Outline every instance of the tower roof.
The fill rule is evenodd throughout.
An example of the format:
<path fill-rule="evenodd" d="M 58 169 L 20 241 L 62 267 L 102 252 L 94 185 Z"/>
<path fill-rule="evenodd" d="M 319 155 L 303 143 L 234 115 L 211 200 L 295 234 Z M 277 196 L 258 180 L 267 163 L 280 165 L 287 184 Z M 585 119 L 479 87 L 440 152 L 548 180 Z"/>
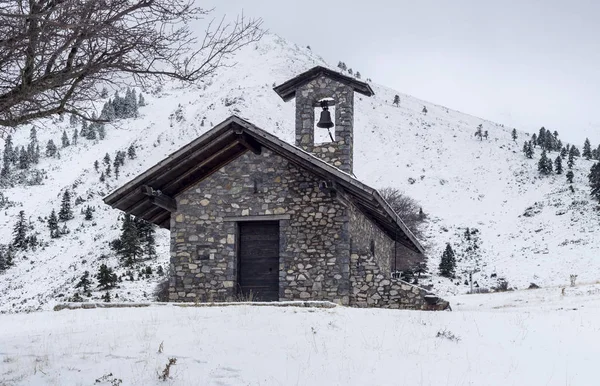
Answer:
<path fill-rule="evenodd" d="M 351 77 L 321 66 L 317 66 L 293 78 L 278 86 L 274 87 L 274 90 L 285 102 L 295 97 L 295 93 L 297 89 L 312 80 L 322 75 L 330 78 L 352 87 L 354 91 L 367 96 L 373 96 L 374 92 L 368 84 Z"/>

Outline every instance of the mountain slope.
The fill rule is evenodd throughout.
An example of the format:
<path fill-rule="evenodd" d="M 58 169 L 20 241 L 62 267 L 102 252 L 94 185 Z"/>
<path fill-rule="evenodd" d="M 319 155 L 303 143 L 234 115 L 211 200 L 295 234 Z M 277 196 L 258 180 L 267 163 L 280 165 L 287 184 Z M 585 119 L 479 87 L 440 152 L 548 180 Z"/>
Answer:
<path fill-rule="evenodd" d="M 496 277 L 506 277 L 510 286 L 525 287 L 532 281 L 542 286 L 565 285 L 570 274 L 579 274 L 579 281 L 592 282 L 600 279 L 600 239 L 593 234 L 600 218 L 593 208 L 596 204 L 590 200 L 586 176 L 593 162 L 578 159 L 574 168 L 574 193 L 569 191 L 564 175 L 540 177 L 537 171 L 538 150 L 533 160 L 526 159 L 521 152 L 522 141 L 531 135 L 520 132 L 516 143 L 511 140 L 511 128 L 422 101 L 376 84 L 371 84 L 376 95 L 370 98 L 357 95 L 355 114 L 355 175 L 374 187 L 394 186 L 419 201 L 428 217 L 425 233 L 429 247 L 429 267 L 434 274 L 446 242 L 451 242 L 459 254 L 458 285 L 436 276 L 425 281 L 442 293 L 466 292 L 464 269 L 478 269 L 473 279 L 483 286 L 495 285 Z M 224 69 L 203 84 L 193 87 L 172 82 L 142 91 L 148 105 L 140 108 L 140 118 L 122 120 L 107 128 L 107 138 L 101 141 L 79 140 L 79 145 L 60 149 L 60 159 L 43 158 L 38 166 L 49 173 L 42 185 L 2 189 L 3 195 L 15 205 L 2 209 L 0 220 L 1 243 L 9 243 L 18 211 L 23 209 L 47 246 L 18 255 L 15 266 L 0 275 L 0 312 L 46 308 L 72 295 L 74 284 L 85 270 L 95 273 L 102 262 L 116 268 L 117 260 L 107 243 L 119 235 L 119 213 L 103 204 L 102 197 L 231 115 L 236 114 L 289 142 L 294 139 L 294 102 L 284 103 L 271 88 L 316 65 L 328 65 L 309 49 L 301 48 L 274 35 L 268 35 L 261 42 L 244 49 L 235 57 L 236 67 Z M 44 219 L 53 208 L 58 210 L 64 189 L 71 189 L 83 202 L 75 207 L 75 218 L 67 223 L 71 233 L 59 239 L 50 239 Z M 137 149 L 137 159 L 126 161 L 117 180 L 113 175 L 102 184 L 92 164 L 108 153 L 112 159 L 117 150 L 126 150 L 132 143 Z M 148 300 L 159 277 L 153 274 L 151 279 L 124 281 L 114 293 L 122 300 Z M 42 149 L 50 137 L 58 144 L 63 130 L 74 131 L 67 122 L 45 121 L 39 123 L 38 136 Z M 168 266 L 168 233 L 161 230 L 158 235 L 158 259 L 150 265 Z M 27 145 L 30 126 L 17 129 L 13 142 L 17 145 Z M 94 222 L 85 222 L 79 210 L 88 205 L 96 207 Z M 469 244 L 464 235 L 468 226 L 472 240 L 477 239 L 478 249 L 470 253 L 464 252 Z M 480 141 L 472 135 L 479 124 L 489 131 L 489 139 Z M 400 95 L 401 103 L 397 108 L 392 103 L 395 93 Z M 105 101 L 98 101 L 98 111 Z"/>

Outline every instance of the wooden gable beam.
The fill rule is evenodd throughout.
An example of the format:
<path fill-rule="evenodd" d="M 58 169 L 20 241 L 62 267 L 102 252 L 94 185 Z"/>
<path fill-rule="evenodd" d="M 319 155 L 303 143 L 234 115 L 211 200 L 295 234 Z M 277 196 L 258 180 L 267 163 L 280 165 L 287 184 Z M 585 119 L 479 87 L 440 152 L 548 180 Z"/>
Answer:
<path fill-rule="evenodd" d="M 170 212 L 174 212 L 177 211 L 177 207 L 176 200 L 169 196 L 162 193 L 161 191 L 153 189 L 152 187 L 145 185 L 144 184 L 141 188 L 142 193 L 149 197 L 151 203 Z"/>
<path fill-rule="evenodd" d="M 258 142 L 248 135 L 244 133 L 240 134 L 238 134 L 237 139 L 238 142 L 252 152 L 257 155 L 260 155 L 262 151 L 262 146 Z"/>

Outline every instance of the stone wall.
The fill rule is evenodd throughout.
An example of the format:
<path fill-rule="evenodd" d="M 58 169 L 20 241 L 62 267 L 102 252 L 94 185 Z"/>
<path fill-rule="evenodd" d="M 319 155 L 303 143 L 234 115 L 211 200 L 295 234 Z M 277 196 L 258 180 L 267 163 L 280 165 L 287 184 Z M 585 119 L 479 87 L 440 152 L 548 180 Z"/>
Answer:
<path fill-rule="evenodd" d="M 298 88 L 296 92 L 296 136 L 295 145 L 348 173 L 352 173 L 353 161 L 353 114 L 354 92 L 352 87 L 326 77 L 322 75 Z M 315 119 L 315 107 L 318 107 L 318 101 L 326 97 L 331 98 L 335 101 L 335 115 L 334 120 L 335 142 L 315 145 L 314 141 Z"/>
<path fill-rule="evenodd" d="M 306 170 L 297 168 L 281 157 L 265 149 L 260 156 L 248 152 L 176 197 L 178 211 L 171 217 L 171 268 L 174 273 L 170 281 L 169 296 L 170 301 L 229 301 L 235 299 L 237 278 L 236 241 L 237 223 L 227 218 L 242 216 L 279 215 L 289 215 L 289 219 L 280 220 L 280 300 L 328 300 L 347 305 L 349 301 L 349 243 L 348 216 L 345 206 L 329 194 L 319 189 L 319 180 Z"/>
<path fill-rule="evenodd" d="M 424 289 L 391 277 L 391 263 L 394 257 L 394 242 L 382 231 L 355 207 L 352 205 L 348 207 L 350 220 L 351 249 L 350 264 L 350 283 L 351 289 L 349 305 L 360 307 L 372 307 L 402 309 L 410 309 L 431 310 L 446 309 L 448 303 L 441 300 L 435 301 L 435 296 Z M 426 300 L 428 295 L 435 304 L 429 304 Z"/>

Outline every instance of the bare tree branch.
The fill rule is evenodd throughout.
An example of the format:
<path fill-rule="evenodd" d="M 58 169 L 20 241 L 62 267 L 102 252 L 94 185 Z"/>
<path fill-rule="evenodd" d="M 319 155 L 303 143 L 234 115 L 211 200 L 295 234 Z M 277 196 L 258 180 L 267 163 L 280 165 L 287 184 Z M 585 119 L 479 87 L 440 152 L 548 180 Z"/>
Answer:
<path fill-rule="evenodd" d="M 192 22 L 210 15 L 212 11 L 195 5 L 192 0 L 0 0 L 0 126 L 12 127 L 55 114 L 71 112 L 83 117 L 78 107 L 84 102 L 92 101 L 98 97 L 98 84 L 107 80 L 117 84 L 128 77 L 141 84 L 166 78 L 195 82 L 211 75 L 238 49 L 262 38 L 261 19 L 246 19 L 243 15 L 228 24 L 223 18 L 217 23 L 210 23 L 200 40 L 189 27 Z"/>

